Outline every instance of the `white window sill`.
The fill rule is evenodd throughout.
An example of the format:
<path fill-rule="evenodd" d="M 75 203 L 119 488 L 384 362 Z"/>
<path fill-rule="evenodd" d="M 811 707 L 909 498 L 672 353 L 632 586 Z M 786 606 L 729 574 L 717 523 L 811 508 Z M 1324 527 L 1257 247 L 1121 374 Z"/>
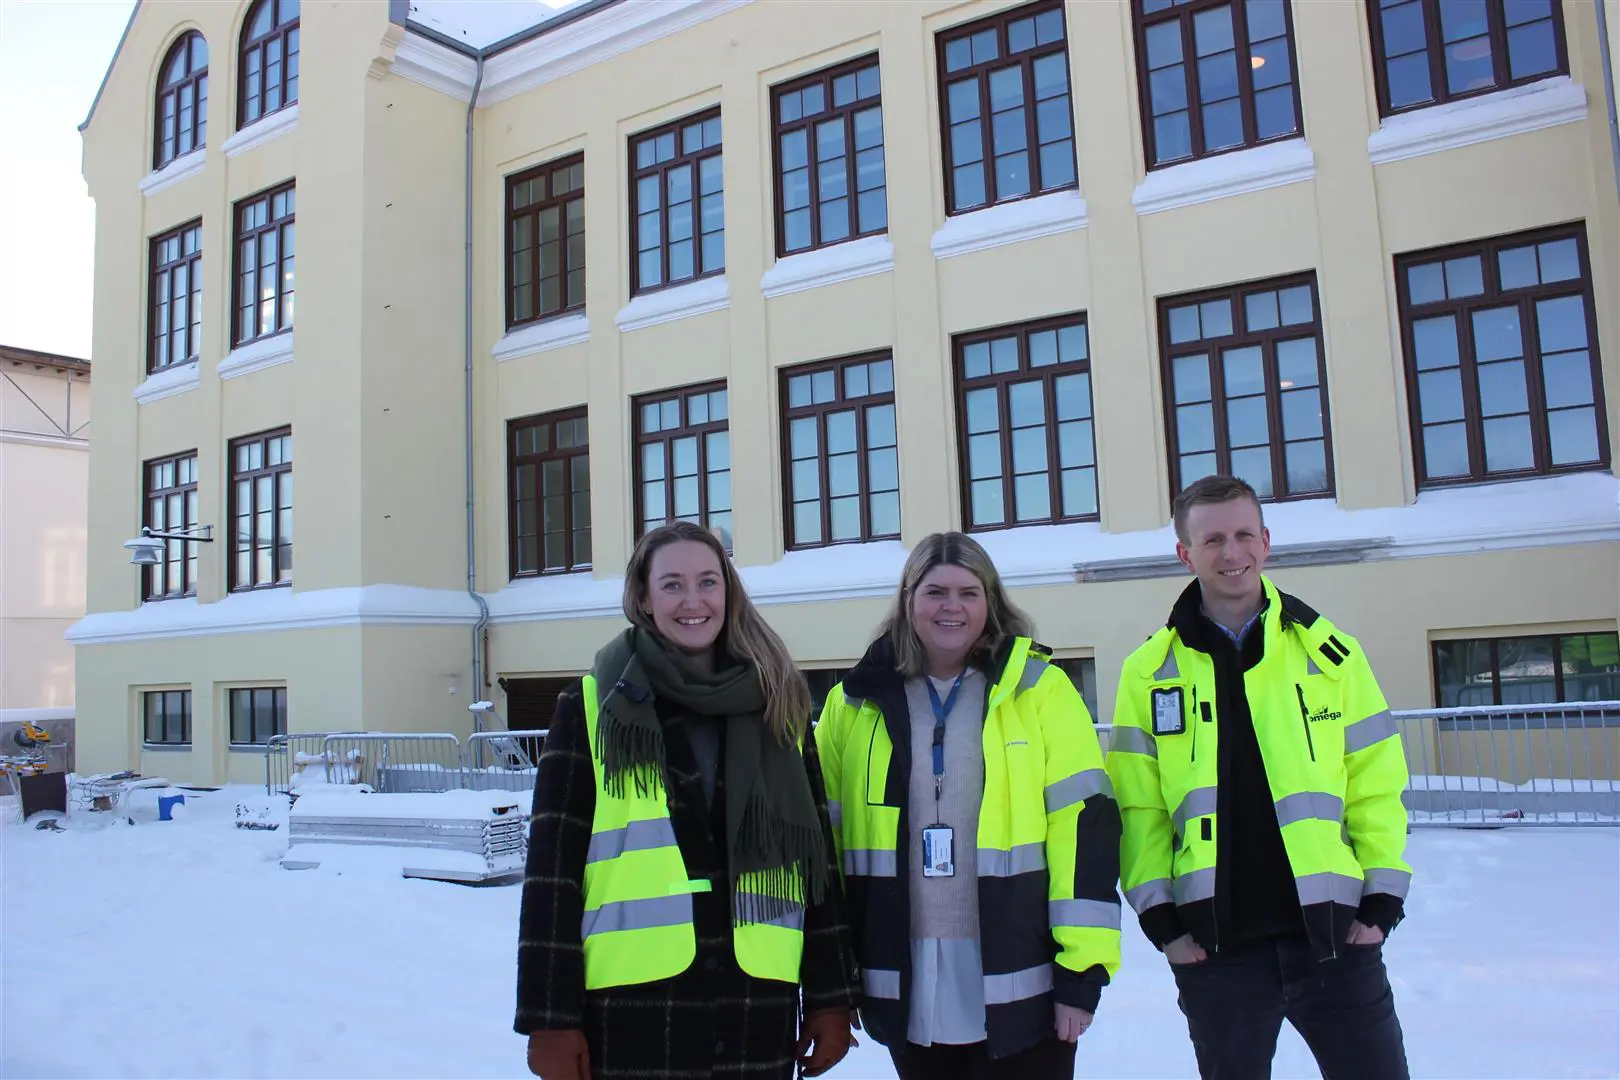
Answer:
<path fill-rule="evenodd" d="M 1404 113 L 1385 119 L 1368 140 L 1368 152 L 1373 164 L 1382 164 L 1583 120 L 1587 117 L 1586 91 L 1566 75 L 1489 94 Z"/>
<path fill-rule="evenodd" d="M 1307 142 L 1302 137 L 1217 155 L 1149 172 L 1133 193 L 1132 202 L 1138 213 L 1143 215 L 1312 179 L 1314 175 L 1314 157 Z"/>
<path fill-rule="evenodd" d="M 188 153 L 172 160 L 162 167 L 149 174 L 140 181 L 139 188 L 143 196 L 149 196 L 160 190 L 174 185 L 200 172 L 205 164 L 205 148 L 200 147 Z"/>
<path fill-rule="evenodd" d="M 1088 223 L 1086 202 L 1079 192 L 1069 190 L 996 205 L 948 217 L 943 226 L 932 236 L 931 249 L 937 258 L 944 259 L 1009 244 L 1084 228 Z"/>
<path fill-rule="evenodd" d="M 269 337 L 248 343 L 235 349 L 219 363 L 218 374 L 221 379 L 235 378 L 294 361 L 293 332 L 287 331 Z"/>
<path fill-rule="evenodd" d="M 148 376 L 133 392 L 134 399 L 142 405 L 186 392 L 199 386 L 199 363 L 194 360 L 164 369 Z"/>
<path fill-rule="evenodd" d="M 874 235 L 780 258 L 761 278 L 761 288 L 765 297 L 771 298 L 882 273 L 893 271 L 894 248 L 887 235 Z"/>
<path fill-rule="evenodd" d="M 496 361 L 503 362 L 588 341 L 589 323 L 585 313 L 577 313 L 549 319 L 507 333 L 493 346 L 492 355 Z"/>
<path fill-rule="evenodd" d="M 270 114 L 235 132 L 223 143 L 223 150 L 227 157 L 234 157 L 294 129 L 297 125 L 299 105 L 296 103 Z"/>
<path fill-rule="evenodd" d="M 615 322 L 621 331 L 628 332 L 701 314 L 726 309 L 729 305 L 729 289 L 725 275 L 718 275 L 686 284 L 643 294 L 632 299 L 615 317 Z"/>

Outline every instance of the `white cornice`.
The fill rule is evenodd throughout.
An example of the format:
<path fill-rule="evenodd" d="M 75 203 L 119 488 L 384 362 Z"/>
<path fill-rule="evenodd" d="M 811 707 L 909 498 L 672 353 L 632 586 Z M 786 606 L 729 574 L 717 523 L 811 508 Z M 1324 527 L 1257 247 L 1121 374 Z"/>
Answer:
<path fill-rule="evenodd" d="M 195 388 L 199 385 L 199 363 L 195 360 L 178 364 L 151 374 L 135 388 L 132 395 L 139 404 L 144 404 L 180 394 Z"/>
<path fill-rule="evenodd" d="M 233 133 L 223 144 L 223 151 L 227 157 L 234 157 L 295 129 L 298 121 L 299 104 L 295 103 L 266 116 Z"/>
<path fill-rule="evenodd" d="M 1037 238 L 1085 228 L 1089 221 L 1086 201 L 1075 189 L 1000 204 L 948 217 L 943 225 L 931 238 L 931 248 L 937 259 L 943 259 Z"/>
<path fill-rule="evenodd" d="M 293 332 L 287 331 L 254 341 L 238 347 L 219 362 L 217 373 L 221 379 L 229 379 L 294 361 Z"/>
<path fill-rule="evenodd" d="M 1132 203 L 1139 214 L 1147 214 L 1294 183 L 1314 178 L 1314 156 L 1305 138 L 1293 138 L 1178 164 L 1149 172 L 1133 192 Z"/>
<path fill-rule="evenodd" d="M 631 50 L 676 33 L 745 5 L 751 0 L 634 0 L 604 9 L 500 53 L 488 60 L 478 102 L 480 106 L 492 105 Z"/>
<path fill-rule="evenodd" d="M 894 248 L 886 234 L 861 238 L 782 258 L 764 273 L 761 282 L 762 295 L 770 298 L 887 272 L 893 271 Z"/>
<path fill-rule="evenodd" d="M 390 69 L 393 73 L 448 95 L 462 102 L 470 101 L 476 74 L 476 62 L 471 58 L 420 34 L 406 33 L 398 44 Z"/>
<path fill-rule="evenodd" d="M 615 317 L 615 322 L 621 331 L 628 332 L 693 316 L 726 309 L 729 305 L 729 287 L 725 276 L 721 274 L 680 285 L 660 289 L 635 296 Z"/>
<path fill-rule="evenodd" d="M 172 160 L 161 168 L 149 174 L 140 181 L 139 186 L 142 196 L 149 196 L 159 191 L 176 184 L 202 171 L 205 164 L 206 155 L 205 148 L 200 147 Z"/>
<path fill-rule="evenodd" d="M 492 355 L 495 360 L 503 362 L 585 342 L 589 339 L 589 323 L 587 315 L 582 312 L 549 319 L 508 332 L 493 346 Z"/>
<path fill-rule="evenodd" d="M 0 429 L 0 444 L 13 444 L 82 451 L 89 449 L 89 440 L 85 438 L 30 432 Z"/>
<path fill-rule="evenodd" d="M 1485 95 L 1403 113 L 1385 119 L 1368 140 L 1369 156 L 1374 164 L 1382 164 L 1583 120 L 1587 117 L 1586 89 L 1566 76 L 1561 76 Z"/>

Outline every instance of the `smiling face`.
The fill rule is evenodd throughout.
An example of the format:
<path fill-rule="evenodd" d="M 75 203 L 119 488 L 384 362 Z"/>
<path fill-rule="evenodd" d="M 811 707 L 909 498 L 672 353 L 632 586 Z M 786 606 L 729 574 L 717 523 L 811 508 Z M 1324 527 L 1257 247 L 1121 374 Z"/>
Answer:
<path fill-rule="evenodd" d="M 657 633 L 674 648 L 693 656 L 708 656 L 724 626 L 727 598 L 725 581 L 718 558 L 713 550 L 705 544 L 689 540 L 678 540 L 662 545 L 652 554 L 648 568 L 645 603 Z"/>
<path fill-rule="evenodd" d="M 961 566 L 943 563 L 934 567 L 922 578 L 912 597 L 911 620 L 913 628 L 927 655 L 930 672 L 959 670 L 965 663 L 967 656 L 984 633 L 988 611 L 987 600 L 983 584 L 973 572 Z"/>
<path fill-rule="evenodd" d="M 1269 550 L 1269 531 L 1263 526 L 1259 506 L 1246 496 L 1218 502 L 1195 504 L 1185 514 L 1185 537 L 1178 540 L 1176 551 L 1181 562 L 1197 576 L 1206 602 L 1236 606 L 1259 602 L 1263 589 L 1261 575 Z"/>

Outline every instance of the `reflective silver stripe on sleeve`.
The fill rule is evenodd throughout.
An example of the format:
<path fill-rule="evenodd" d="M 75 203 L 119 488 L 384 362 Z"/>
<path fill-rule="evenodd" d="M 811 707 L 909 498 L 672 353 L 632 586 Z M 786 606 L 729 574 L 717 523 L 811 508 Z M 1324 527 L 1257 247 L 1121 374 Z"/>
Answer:
<path fill-rule="evenodd" d="M 1114 793 L 1110 780 L 1103 769 L 1087 769 L 1046 786 L 1045 791 L 1046 813 L 1052 814 L 1082 802 L 1093 795 L 1102 794 L 1114 799 Z"/>
<path fill-rule="evenodd" d="M 1076 927 L 1096 927 L 1117 930 L 1121 927 L 1121 909 L 1119 903 L 1087 899 L 1049 900 L 1049 925 L 1053 928 L 1065 926 Z"/>
<path fill-rule="evenodd" d="M 1382 893 L 1405 899 L 1409 891 L 1412 877 L 1411 872 L 1388 868 L 1372 868 L 1364 871 L 1363 894 Z"/>
<path fill-rule="evenodd" d="M 675 895 L 609 903 L 584 913 L 581 926 L 582 939 L 601 933 L 675 926 L 691 922 L 693 917 L 693 902 L 690 892 Z"/>
<path fill-rule="evenodd" d="M 1383 710 L 1345 727 L 1344 732 L 1344 753 L 1351 754 L 1363 750 L 1397 734 L 1396 724 L 1389 710 Z"/>
<path fill-rule="evenodd" d="M 1166 659 L 1154 675 L 1154 681 L 1160 681 L 1179 678 L 1179 669 L 1175 657 L 1174 646 L 1168 648 Z"/>
<path fill-rule="evenodd" d="M 1022 693 L 1034 687 L 1050 665 L 1045 661 L 1034 657 L 1027 657 L 1017 688 L 1017 693 Z"/>
<path fill-rule="evenodd" d="M 1045 847 L 1043 841 L 1015 846 L 1010 850 L 983 848 L 977 850 L 977 872 L 980 877 L 997 877 L 1004 878 L 1046 869 Z"/>
<path fill-rule="evenodd" d="M 1179 835 L 1185 835 L 1187 822 L 1191 819 L 1215 814 L 1217 810 L 1217 788 L 1213 786 L 1192 789 L 1187 793 L 1172 815 L 1175 832 Z"/>
<path fill-rule="evenodd" d="M 625 852 L 676 846 L 677 842 L 671 820 L 665 817 L 630 822 L 623 828 L 604 831 L 591 836 L 587 853 L 587 863 L 599 862 L 614 858 Z"/>
<path fill-rule="evenodd" d="M 1338 797 L 1326 792 L 1296 792 L 1276 801 L 1275 808 L 1279 827 L 1307 820 L 1320 820 L 1339 823 L 1343 816 L 1343 801 Z"/>
<path fill-rule="evenodd" d="M 1158 756 L 1156 739 L 1140 728 L 1127 725 L 1112 728 L 1109 753 L 1124 751 L 1154 757 Z"/>
<path fill-rule="evenodd" d="M 999 974 L 985 974 L 984 979 L 985 1005 L 1007 1004 L 1035 997 L 1051 991 L 1053 983 L 1052 963 L 1045 963 L 1038 966 L 1014 972 Z"/>
<path fill-rule="evenodd" d="M 1169 878 L 1161 878 L 1148 881 L 1126 891 L 1125 896 L 1127 901 L 1136 912 L 1140 914 L 1153 907 L 1174 901 Z"/>
<path fill-rule="evenodd" d="M 1300 904 L 1307 905 L 1332 902 L 1345 906 L 1358 907 L 1363 894 L 1363 881 L 1330 872 L 1324 872 L 1295 878 Z"/>
<path fill-rule="evenodd" d="M 844 868 L 846 875 L 854 875 L 878 877 L 897 877 L 897 864 L 896 853 L 892 850 L 846 849 L 844 855 Z"/>
<path fill-rule="evenodd" d="M 862 969 L 863 989 L 868 997 L 891 1000 L 898 1000 L 900 996 L 900 971 L 894 970 L 868 968 Z"/>
<path fill-rule="evenodd" d="M 1214 898 L 1216 882 L 1216 872 L 1214 867 L 1208 867 L 1178 877 L 1174 883 L 1174 896 L 1176 904 L 1183 905 L 1205 899 Z"/>

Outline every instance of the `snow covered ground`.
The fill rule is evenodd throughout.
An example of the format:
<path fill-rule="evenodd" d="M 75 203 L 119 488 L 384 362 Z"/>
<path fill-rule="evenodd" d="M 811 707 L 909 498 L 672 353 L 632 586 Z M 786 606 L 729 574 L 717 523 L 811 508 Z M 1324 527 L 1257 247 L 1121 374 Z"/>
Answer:
<path fill-rule="evenodd" d="M 511 1030 L 518 889 L 404 880 L 373 855 L 305 872 L 280 868 L 287 832 L 234 829 L 234 803 L 252 788 L 189 795 L 177 821 L 73 823 L 64 833 L 0 825 L 0 1077 L 524 1077 L 523 1042 Z M 1418 874 L 1407 922 L 1395 933 L 1387 952 L 1415 1078 L 1620 1077 L 1620 830 L 1418 830 L 1409 852 Z M 1127 928 L 1124 966 L 1080 1050 L 1077 1077 L 1194 1077 L 1196 1073 L 1168 971 L 1132 924 Z M 848 1080 L 893 1077 L 885 1051 L 866 1043 L 830 1075 Z M 1274 1074 L 1280 1078 L 1316 1076 L 1303 1044 L 1285 1028 Z"/>

